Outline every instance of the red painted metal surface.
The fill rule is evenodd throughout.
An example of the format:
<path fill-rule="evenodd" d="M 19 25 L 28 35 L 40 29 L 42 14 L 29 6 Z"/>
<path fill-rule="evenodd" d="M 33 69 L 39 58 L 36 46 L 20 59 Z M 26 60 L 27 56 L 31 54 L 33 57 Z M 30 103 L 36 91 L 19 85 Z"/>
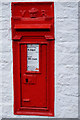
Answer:
<path fill-rule="evenodd" d="M 52 2 L 12 2 L 12 16 L 11 20 L 12 24 L 12 35 L 13 55 L 13 73 L 14 93 L 14 114 L 17 115 L 35 115 L 50 116 L 54 116 L 54 95 L 55 97 L 54 90 L 54 44 L 54 3 Z M 38 44 L 39 46 L 39 71 L 28 71 L 27 68 L 27 45 L 30 44 Z"/>
<path fill-rule="evenodd" d="M 51 28 L 51 24 L 16 24 L 14 28 L 15 29 L 50 29 Z"/>

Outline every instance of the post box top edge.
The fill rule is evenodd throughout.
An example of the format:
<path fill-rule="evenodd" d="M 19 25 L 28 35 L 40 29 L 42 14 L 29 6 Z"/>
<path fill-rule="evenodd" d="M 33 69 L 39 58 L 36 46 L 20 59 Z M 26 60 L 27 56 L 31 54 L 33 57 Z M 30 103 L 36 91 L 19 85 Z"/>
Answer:
<path fill-rule="evenodd" d="M 11 5 L 19 5 L 22 4 L 20 5 L 25 4 L 50 4 L 54 5 L 54 2 L 50 2 L 52 1 L 48 2 L 11 2 Z"/>
<path fill-rule="evenodd" d="M 33 3 L 32 4 L 38 3 L 41 4 L 39 3 L 43 4 L 48 3 L 53 4 L 55 3 L 50 1 L 48 2 L 26 2 L 22 1 L 24 2 L 11 2 L 11 4 L 29 4 Z"/>

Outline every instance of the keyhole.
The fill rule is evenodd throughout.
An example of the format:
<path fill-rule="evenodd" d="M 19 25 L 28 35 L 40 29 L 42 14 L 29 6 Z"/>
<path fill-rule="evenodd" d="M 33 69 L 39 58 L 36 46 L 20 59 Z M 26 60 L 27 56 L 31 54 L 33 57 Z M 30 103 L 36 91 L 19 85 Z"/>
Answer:
<path fill-rule="evenodd" d="M 28 83 L 28 79 L 26 79 L 26 83 Z"/>

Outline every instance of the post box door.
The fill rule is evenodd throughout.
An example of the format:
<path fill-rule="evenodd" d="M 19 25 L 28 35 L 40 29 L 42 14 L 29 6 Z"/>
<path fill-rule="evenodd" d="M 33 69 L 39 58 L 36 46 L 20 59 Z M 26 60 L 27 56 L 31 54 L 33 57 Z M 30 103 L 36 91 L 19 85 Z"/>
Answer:
<path fill-rule="evenodd" d="M 21 93 L 22 100 L 21 104 L 22 102 L 22 107 L 35 107 L 39 108 L 37 107 L 46 108 L 47 106 L 47 45 L 45 44 L 24 44 L 26 45 L 21 45 L 21 90 L 22 88 Z"/>

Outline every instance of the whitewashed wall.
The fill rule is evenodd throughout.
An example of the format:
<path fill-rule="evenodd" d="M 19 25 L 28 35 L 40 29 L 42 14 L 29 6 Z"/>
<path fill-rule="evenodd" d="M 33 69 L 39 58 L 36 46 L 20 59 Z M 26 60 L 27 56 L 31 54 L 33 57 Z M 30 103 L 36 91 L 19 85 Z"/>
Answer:
<path fill-rule="evenodd" d="M 56 103 L 56 107 L 57 117 L 70 117 L 74 118 L 78 117 L 78 3 L 74 2 L 67 2 L 69 3 L 63 2 L 65 3 L 56 3 L 56 98 L 57 102 Z"/>
<path fill-rule="evenodd" d="M 56 2 L 55 5 L 55 23 L 56 29 L 55 36 L 56 40 L 55 55 L 55 59 L 56 67 L 55 65 L 56 70 L 55 74 L 56 82 L 55 89 L 56 87 L 56 99 L 55 104 L 56 102 L 55 117 L 58 118 L 77 118 L 78 116 L 78 2 Z M 2 39 L 0 39 L 0 94 L 2 93 L 2 101 L 0 98 L 0 117 L 6 118 L 10 117 L 20 117 L 35 118 L 35 116 L 15 116 L 13 113 L 13 94 L 12 69 L 12 54 L 11 47 L 12 49 L 11 32 L 11 28 L 10 24 L 11 16 L 11 11 L 10 2 L 1 2 L 0 5 L 0 11 L 2 10 L 2 12 L 0 12 L 0 36 L 2 35 Z M 40 118 L 39 115 L 38 118 Z M 2 24 L 2 28 L 1 26 Z M 2 80 L 1 78 L 2 76 Z"/>

